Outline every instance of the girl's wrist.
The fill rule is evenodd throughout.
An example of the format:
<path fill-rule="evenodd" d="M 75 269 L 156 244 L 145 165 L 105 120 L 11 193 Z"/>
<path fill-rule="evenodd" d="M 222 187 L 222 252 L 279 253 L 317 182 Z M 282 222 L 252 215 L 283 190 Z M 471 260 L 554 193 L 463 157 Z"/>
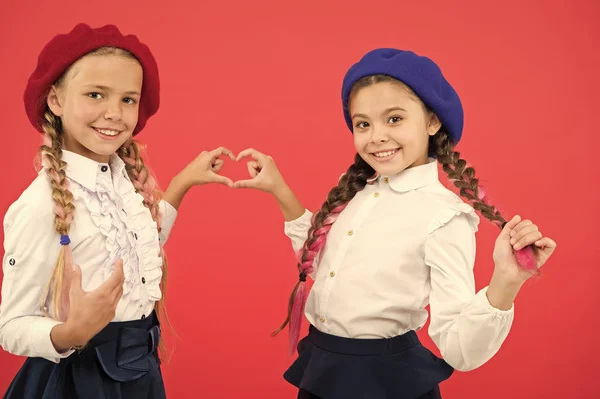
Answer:
<path fill-rule="evenodd" d="M 291 192 L 291 188 L 283 181 L 280 183 L 275 185 L 271 193 L 275 198 L 277 200 L 280 202 L 284 202 L 285 198 L 289 197 Z"/>
<path fill-rule="evenodd" d="M 502 273 L 495 270 L 487 290 L 487 297 L 490 304 L 494 307 L 501 310 L 509 310 L 512 306 L 520 289 L 521 289 L 524 282 L 518 281 L 508 277 Z"/>
<path fill-rule="evenodd" d="M 81 330 L 72 326 L 70 323 L 66 322 L 67 323 L 58 324 L 51 329 L 50 336 L 53 345 L 57 352 L 61 353 L 69 350 L 82 344 L 82 340 L 78 334 Z"/>
<path fill-rule="evenodd" d="M 192 185 L 190 182 L 191 179 L 189 179 L 185 169 L 184 169 L 175 176 L 174 177 L 171 181 L 170 186 L 172 186 L 179 191 L 184 191 L 184 192 L 188 191 L 191 187 Z"/>

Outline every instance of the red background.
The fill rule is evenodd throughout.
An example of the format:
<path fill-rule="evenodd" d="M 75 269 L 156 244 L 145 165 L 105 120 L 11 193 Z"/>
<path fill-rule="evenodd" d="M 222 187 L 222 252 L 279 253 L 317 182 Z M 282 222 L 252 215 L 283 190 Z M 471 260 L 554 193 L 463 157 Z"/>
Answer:
<path fill-rule="evenodd" d="M 344 123 L 340 103 L 341 80 L 348 67 L 370 48 L 387 46 L 410 49 L 434 58 L 462 97 L 466 113 L 465 133 L 458 149 L 475 166 L 491 197 L 509 217 L 516 212 L 533 220 L 560 245 L 541 279 L 529 282 L 517 298 L 515 324 L 501 351 L 489 362 L 471 373 L 457 373 L 441 386 L 444 398 L 590 398 L 598 396 L 598 321 L 600 264 L 595 241 L 600 196 L 598 163 L 598 79 L 600 7 L 598 1 L 504 1 L 491 6 L 478 1 L 346 1 L 335 4 L 323 1 L 300 6 L 274 1 L 205 4 L 197 1 L 111 1 L 95 2 L 69 1 L 0 0 L 0 76 L 3 149 L 0 164 L 5 180 L 0 197 L 2 214 L 34 177 L 33 159 L 40 140 L 23 113 L 22 92 L 42 46 L 56 33 L 69 31 L 77 22 L 117 24 L 125 33 L 135 33 L 150 46 L 158 61 L 162 80 L 162 107 L 140 137 L 148 144 L 151 163 L 163 185 L 200 151 L 225 145 L 236 153 L 250 146 L 273 155 L 285 177 L 308 208 L 316 208 L 353 158 L 352 138 Z M 171 264 L 167 303 L 178 337 L 169 337 L 175 353 L 163 369 L 169 398 L 295 398 L 295 390 L 280 376 L 293 359 L 286 355 L 286 333 L 274 339 L 268 335 L 284 318 L 288 295 L 297 277 L 293 257 L 275 200 L 260 192 L 234 191 L 224 186 L 194 188 L 186 198 L 167 248 Z M 478 289 L 488 284 L 492 269 L 491 253 L 498 230 L 483 219 L 478 237 L 476 276 Z M 4 392 L 23 360 L 0 350 L 0 392 Z M 234 179 L 246 178 L 245 165 L 228 163 L 223 171 Z M 424 329 L 419 334 L 427 346 L 434 348 Z"/>

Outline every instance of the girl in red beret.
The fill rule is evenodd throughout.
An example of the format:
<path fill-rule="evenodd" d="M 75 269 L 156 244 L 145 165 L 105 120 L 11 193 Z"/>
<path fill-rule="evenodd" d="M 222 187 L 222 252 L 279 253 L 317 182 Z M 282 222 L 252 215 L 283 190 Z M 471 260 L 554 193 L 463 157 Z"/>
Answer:
<path fill-rule="evenodd" d="M 290 351 L 296 349 L 303 313 L 310 322 L 309 333 L 297 346 L 298 357 L 284 375 L 285 379 L 299 389 L 298 398 L 347 399 L 433 399 L 442 397 L 438 386 L 456 370 L 467 371 L 480 367 L 496 353 L 509 333 L 514 315 L 513 301 L 522 285 L 552 254 L 556 245 L 550 238 L 543 237 L 534 223 L 515 217 L 507 222 L 487 199 L 474 172 L 454 149 L 462 134 L 463 112 L 459 98 L 434 62 L 413 52 L 394 49 L 377 49 L 368 53 L 348 71 L 342 86 L 343 112 L 356 147 L 354 162 L 331 190 L 321 208 L 314 214 L 305 209 L 284 181 L 272 158 L 252 149 L 241 152 L 238 159 L 248 156 L 255 158 L 248 163 L 251 179 L 234 183 L 234 187 L 250 187 L 270 193 L 276 198 L 286 221 L 285 230 L 298 256 L 299 278 L 289 301 L 287 318 L 276 334 L 290 323 Z M 476 293 L 473 270 L 475 257 L 475 235 L 480 221 L 475 209 L 502 229 L 494 250 L 495 271 L 488 286 Z M 420 344 L 416 331 L 424 326 L 428 317 L 427 304 L 431 311 L 430 335 L 444 357 L 440 359 Z M 442 166 L 469 204 L 442 185 L 438 178 L 438 164 Z M 308 275 L 315 281 L 309 296 L 305 286 Z"/>
<path fill-rule="evenodd" d="M 163 249 L 176 218 L 178 208 L 185 194 L 192 186 L 215 182 L 232 186 L 230 180 L 218 174 L 223 165 L 222 155 L 233 157 L 229 150 L 222 148 L 200 154 L 175 177 L 162 197 L 142 156 L 140 144 L 133 139 L 159 107 L 159 77 L 156 62 L 149 49 L 133 35 L 124 36 L 111 24 L 95 30 L 81 23 L 68 34 L 55 36 L 43 49 L 25 91 L 25 107 L 31 123 L 44 137 L 39 152 L 43 169 L 34 181 L 10 207 L 4 219 L 5 247 L 0 324 L 0 344 L 7 352 L 28 357 L 6 393 L 5 398 L 145 398 L 165 398 L 165 393 L 157 350 L 160 342 L 159 312 L 162 318 L 167 264 Z"/>

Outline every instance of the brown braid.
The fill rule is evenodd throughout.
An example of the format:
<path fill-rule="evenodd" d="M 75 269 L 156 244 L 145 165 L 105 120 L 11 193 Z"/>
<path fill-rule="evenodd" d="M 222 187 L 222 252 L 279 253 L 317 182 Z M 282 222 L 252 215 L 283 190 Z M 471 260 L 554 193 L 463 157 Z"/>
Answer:
<path fill-rule="evenodd" d="M 290 296 L 288 304 L 288 313 L 284 322 L 272 335 L 276 335 L 284 329 L 291 319 L 294 300 L 298 288 L 312 268 L 315 258 L 320 250 L 324 247 L 327 235 L 333 223 L 341 211 L 339 208 L 346 205 L 360 191 L 364 188 L 367 183 L 367 179 L 373 176 L 376 171 L 362 159 L 359 154 L 356 154 L 354 162 L 340 179 L 336 187 L 330 190 L 326 200 L 319 211 L 317 211 L 313 217 L 311 227 L 308 232 L 307 239 L 303 246 L 301 258 L 297 266 L 302 278 L 296 285 Z"/>
<path fill-rule="evenodd" d="M 452 143 L 446 130 L 442 127 L 430 140 L 430 145 L 431 151 L 436 155 L 439 162 L 443 166 L 443 170 L 447 173 L 448 177 L 460 191 L 460 195 L 468 200 L 475 210 L 479 211 L 482 215 L 493 223 L 501 227 L 506 221 L 495 207 L 482 199 L 484 197 L 480 191 L 478 180 L 475 176 L 475 169 L 467 164 L 465 160 L 460 158 L 460 153 L 454 150 L 454 144 Z"/>

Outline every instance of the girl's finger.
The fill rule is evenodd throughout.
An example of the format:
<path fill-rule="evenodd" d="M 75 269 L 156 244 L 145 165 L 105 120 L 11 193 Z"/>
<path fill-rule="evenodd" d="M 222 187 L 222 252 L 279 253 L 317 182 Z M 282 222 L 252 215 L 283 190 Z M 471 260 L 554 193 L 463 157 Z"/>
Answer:
<path fill-rule="evenodd" d="M 511 233 L 512 237 L 513 236 L 519 232 L 519 231 L 528 226 L 532 224 L 533 223 L 529 220 L 524 220 L 520 222 L 514 227 L 512 232 Z"/>
<path fill-rule="evenodd" d="M 78 265 L 74 265 L 71 280 L 71 289 L 74 293 L 78 293 L 79 294 L 83 293 L 82 282 L 82 273 L 81 269 Z"/>
<path fill-rule="evenodd" d="M 229 157 L 234 160 L 235 160 L 235 158 L 230 150 L 224 147 L 220 147 L 210 152 L 211 160 L 213 160 L 217 158 L 222 155 L 225 155 Z"/>
<path fill-rule="evenodd" d="M 521 219 L 519 215 L 515 215 L 511 220 L 507 222 L 503 228 L 501 233 L 500 236 L 504 238 L 509 238 L 513 228 L 519 223 Z"/>
<path fill-rule="evenodd" d="M 218 183 L 226 185 L 230 187 L 233 187 L 233 181 L 227 177 L 216 174 L 215 173 L 212 177 L 212 181 L 216 183 Z"/>
<path fill-rule="evenodd" d="M 214 163 L 216 164 L 212 166 L 212 170 L 216 173 L 217 173 L 223 168 L 224 164 L 225 163 L 221 161 L 220 163 Z"/>
<path fill-rule="evenodd" d="M 254 179 L 247 179 L 249 180 L 244 180 L 236 181 L 233 185 L 234 188 L 259 188 L 259 182 L 258 182 Z"/>
<path fill-rule="evenodd" d="M 542 234 L 538 231 L 536 230 L 523 237 L 513 245 L 514 250 L 518 250 L 528 246 L 529 245 L 534 244 L 534 243 L 542 238 Z"/>
<path fill-rule="evenodd" d="M 252 148 L 249 148 L 239 153 L 236 159 L 236 161 L 238 161 L 244 158 L 249 156 L 253 158 L 253 159 L 257 161 L 264 160 L 266 157 L 266 155 Z"/>
<path fill-rule="evenodd" d="M 533 232 L 539 231 L 537 226 L 533 224 L 532 224 L 523 228 L 517 232 L 515 234 L 515 230 L 514 229 L 511 238 L 511 244 L 513 244 L 519 241 L 524 237 L 532 233 Z"/>
<path fill-rule="evenodd" d="M 545 237 L 535 242 L 535 244 L 538 248 L 543 249 L 552 249 L 556 248 L 557 243 L 552 240 L 552 239 L 548 237 Z"/>
<path fill-rule="evenodd" d="M 249 174 L 252 178 L 255 178 L 260 172 L 260 167 L 258 162 L 256 161 L 251 161 L 247 163 L 247 166 Z"/>
<path fill-rule="evenodd" d="M 117 305 L 123 294 L 123 286 L 122 286 L 112 294 L 112 303 L 115 307 Z"/>

